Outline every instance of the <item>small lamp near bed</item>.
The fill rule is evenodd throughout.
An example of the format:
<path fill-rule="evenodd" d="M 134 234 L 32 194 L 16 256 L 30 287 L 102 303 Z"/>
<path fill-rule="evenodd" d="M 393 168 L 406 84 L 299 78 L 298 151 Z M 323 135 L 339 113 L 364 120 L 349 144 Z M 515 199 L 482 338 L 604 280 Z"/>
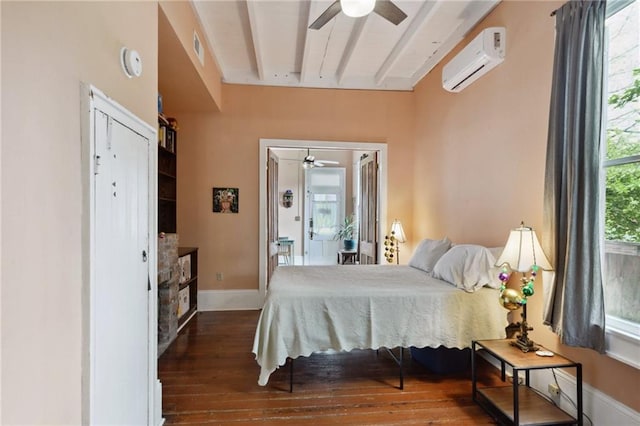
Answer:
<path fill-rule="evenodd" d="M 385 236 L 385 257 L 389 263 L 393 263 L 394 256 L 398 265 L 399 263 L 399 244 L 407 241 L 406 236 L 403 229 L 401 222 L 399 220 L 395 219 L 392 224 L 391 229 L 391 236 Z"/>
<path fill-rule="evenodd" d="M 525 352 L 539 349 L 528 337 L 528 331 L 533 330 L 529 326 L 526 318 L 527 298 L 534 294 L 534 282 L 539 270 L 551 270 L 552 268 L 543 251 L 534 230 L 530 227 L 526 227 L 523 221 L 519 228 L 511 230 L 508 240 L 502 253 L 495 264 L 502 268 L 499 277 L 501 283 L 500 303 L 508 310 L 515 310 L 522 306 L 522 320 L 519 324 L 520 332 L 512 344 Z M 517 271 L 522 273 L 520 290 L 505 288 L 510 276 L 510 271 Z M 529 276 L 525 275 L 529 270 Z"/>

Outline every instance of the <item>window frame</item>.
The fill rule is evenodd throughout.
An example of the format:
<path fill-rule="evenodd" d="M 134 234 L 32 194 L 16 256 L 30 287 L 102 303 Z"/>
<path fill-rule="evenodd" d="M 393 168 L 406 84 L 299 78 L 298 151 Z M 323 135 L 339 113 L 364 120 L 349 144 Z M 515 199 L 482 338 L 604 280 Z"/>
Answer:
<path fill-rule="evenodd" d="M 640 361 L 637 357 L 640 346 L 640 323 L 636 323 L 607 314 L 605 309 L 606 321 L 605 329 L 606 355 L 640 370 Z M 608 123 L 607 112 L 607 104 L 608 98 L 605 93 L 603 97 L 603 121 L 601 167 L 602 176 L 606 176 L 606 168 L 640 162 L 640 155 L 634 155 L 606 160 L 606 132 Z M 629 6 L 633 3 L 640 0 L 610 0 L 607 4 L 607 19 Z M 604 225 L 604 214 L 606 202 L 606 179 L 602 179 L 601 190 L 602 198 L 601 216 Z M 630 251 L 640 251 L 638 244 L 615 241 L 616 245 L 629 246 Z M 603 228 L 601 258 L 604 266 L 607 242 L 604 238 L 604 226 Z M 608 65 L 603 76 L 606 79 L 608 75 Z M 606 291 L 606 282 L 603 283 Z M 608 51 L 608 39 L 606 48 Z"/>

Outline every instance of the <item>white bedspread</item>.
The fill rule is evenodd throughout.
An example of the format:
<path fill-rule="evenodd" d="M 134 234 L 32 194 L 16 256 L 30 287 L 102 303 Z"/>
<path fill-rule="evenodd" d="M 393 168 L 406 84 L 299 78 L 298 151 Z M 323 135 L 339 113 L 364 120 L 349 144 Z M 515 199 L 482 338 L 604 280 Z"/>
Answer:
<path fill-rule="evenodd" d="M 354 349 L 408 347 L 438 347 L 461 348 L 470 347 L 472 339 L 504 339 L 508 313 L 498 302 L 498 290 L 484 288 L 474 293 L 468 293 L 412 267 L 392 265 L 341 266 L 301 266 L 281 267 L 276 270 L 270 283 L 267 298 L 259 319 L 254 340 L 253 352 L 261 369 L 258 383 L 265 386 L 271 373 L 286 362 L 287 357 L 309 356 L 314 352 L 329 350 L 348 351 Z"/>

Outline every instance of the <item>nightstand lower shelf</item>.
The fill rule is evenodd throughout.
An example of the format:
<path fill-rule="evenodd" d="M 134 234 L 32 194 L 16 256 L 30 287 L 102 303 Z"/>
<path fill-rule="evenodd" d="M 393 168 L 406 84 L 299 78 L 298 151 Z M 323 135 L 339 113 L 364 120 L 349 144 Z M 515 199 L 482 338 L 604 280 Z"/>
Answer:
<path fill-rule="evenodd" d="M 583 425 L 582 402 L 582 365 L 553 352 L 551 356 L 539 356 L 534 352 L 523 352 L 518 348 L 512 345 L 513 339 L 497 339 L 476 341 L 472 341 L 472 398 L 502 424 L 523 425 L 559 425 L 568 424 Z M 531 371 L 558 368 L 575 369 L 576 377 L 576 413 L 575 417 L 555 405 L 551 400 L 546 398 L 530 386 L 530 375 Z M 478 385 L 477 377 L 476 358 L 481 350 L 488 356 L 492 357 L 500 363 L 500 377 L 505 386 L 495 386 L 483 387 Z M 507 367 L 511 370 L 511 377 L 518 378 L 524 377 L 523 384 L 518 380 L 513 380 L 511 385 L 507 385 L 506 377 Z"/>
<path fill-rule="evenodd" d="M 550 404 L 547 400 L 528 387 L 520 385 L 519 390 L 519 425 L 543 425 L 576 424 L 576 419 L 557 407 Z M 482 398 L 478 398 L 478 401 L 485 409 L 490 411 L 496 409 L 511 422 L 514 422 L 513 391 L 512 386 L 505 386 L 501 387 L 484 388 L 476 390 Z"/>

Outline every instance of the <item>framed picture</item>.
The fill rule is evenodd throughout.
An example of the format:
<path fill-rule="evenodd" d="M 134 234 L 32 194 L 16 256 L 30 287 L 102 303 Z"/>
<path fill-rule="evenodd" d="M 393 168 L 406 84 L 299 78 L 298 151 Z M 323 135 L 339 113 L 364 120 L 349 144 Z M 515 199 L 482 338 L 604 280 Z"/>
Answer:
<path fill-rule="evenodd" d="M 239 213 L 239 188 L 217 188 L 213 187 L 213 213 Z"/>

